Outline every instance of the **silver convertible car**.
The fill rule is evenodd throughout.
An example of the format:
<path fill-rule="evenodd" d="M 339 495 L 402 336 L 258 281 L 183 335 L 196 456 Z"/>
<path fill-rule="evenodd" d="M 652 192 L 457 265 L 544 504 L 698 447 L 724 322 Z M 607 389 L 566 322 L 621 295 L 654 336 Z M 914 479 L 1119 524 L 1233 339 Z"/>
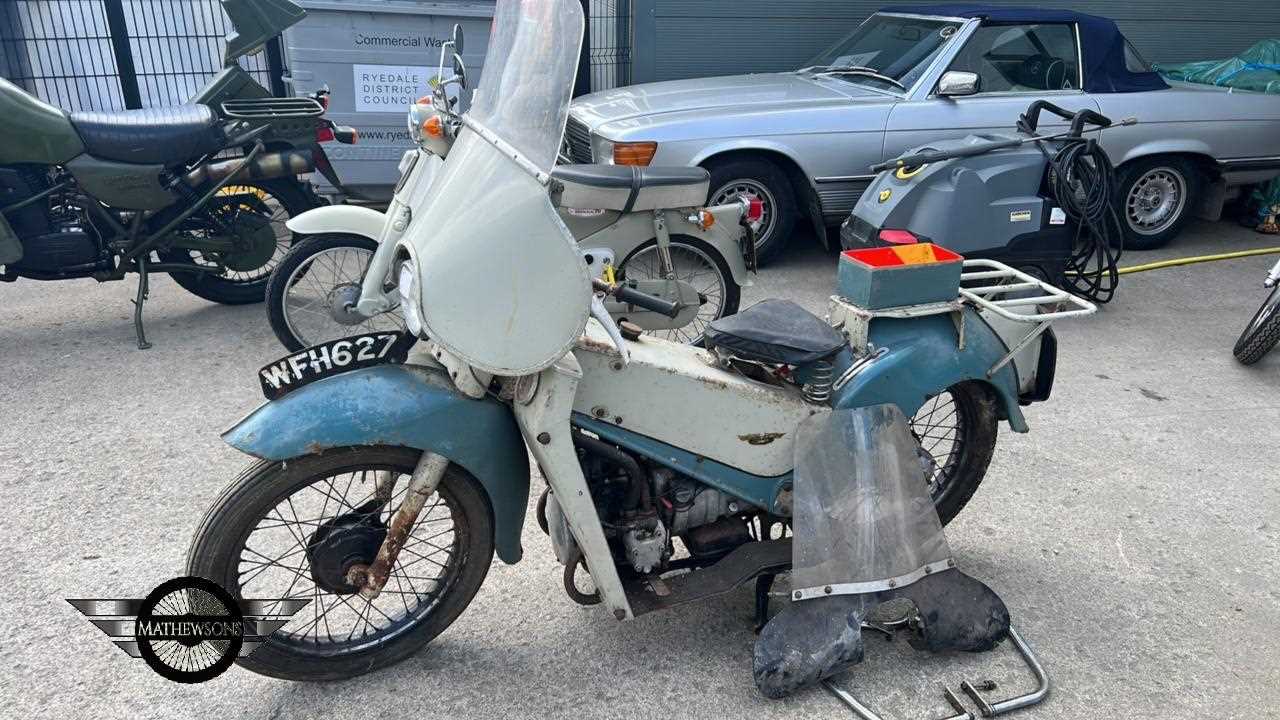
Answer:
<path fill-rule="evenodd" d="M 1090 108 L 1114 119 L 1137 118 L 1139 124 L 1106 130 L 1101 141 L 1118 170 L 1117 207 L 1130 249 L 1154 248 L 1169 242 L 1193 215 L 1216 217 L 1232 189 L 1280 175 L 1280 96 L 1165 81 L 1154 72 L 1108 19 L 1074 12 L 1031 8 L 937 5 L 888 8 L 870 17 L 852 33 L 798 70 L 645 84 L 585 95 L 572 103 L 565 152 L 571 162 L 704 166 L 711 174 L 711 203 L 749 191 L 766 202 L 759 249 L 762 260 L 780 252 L 798 223 L 811 223 L 820 238 L 846 217 L 871 179 L 869 166 L 931 141 L 1012 128 L 1019 113 L 1035 98 L 1044 98 L 1070 110 Z"/>

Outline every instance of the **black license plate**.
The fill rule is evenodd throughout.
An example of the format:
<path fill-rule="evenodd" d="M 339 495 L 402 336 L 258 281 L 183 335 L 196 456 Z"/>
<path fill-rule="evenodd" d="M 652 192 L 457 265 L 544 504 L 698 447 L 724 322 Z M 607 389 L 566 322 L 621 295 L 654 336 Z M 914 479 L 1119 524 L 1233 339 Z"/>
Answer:
<path fill-rule="evenodd" d="M 288 393 L 313 382 L 341 373 L 388 363 L 403 363 L 410 348 L 417 338 L 411 334 L 403 332 L 377 332 L 348 337 L 316 345 L 282 358 L 263 367 L 259 372 L 259 378 L 264 396 L 269 400 L 279 399 Z"/>

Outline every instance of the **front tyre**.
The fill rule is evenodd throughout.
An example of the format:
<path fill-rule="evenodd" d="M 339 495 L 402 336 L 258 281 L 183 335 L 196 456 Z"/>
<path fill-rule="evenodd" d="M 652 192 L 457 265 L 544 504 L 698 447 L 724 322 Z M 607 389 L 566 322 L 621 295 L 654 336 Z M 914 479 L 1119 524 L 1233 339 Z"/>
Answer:
<path fill-rule="evenodd" d="M 492 510 L 477 479 L 456 465 L 449 465 L 435 494 L 428 500 L 399 555 L 382 595 L 369 602 L 344 580 L 351 565 L 371 562 L 381 543 L 390 515 L 398 506 L 421 452 L 403 447 L 362 447 L 338 449 L 281 463 L 264 461 L 253 464 L 221 494 L 202 520 L 189 553 L 188 574 L 215 581 L 238 599 L 297 599 L 311 601 L 251 655 L 237 662 L 248 670 L 273 677 L 302 681 L 343 680 L 403 661 L 446 629 L 465 609 L 479 589 L 491 563 L 494 549 Z M 375 500 L 375 487 L 390 488 L 390 503 Z"/>
<path fill-rule="evenodd" d="M 1257 312 L 1236 342 L 1233 352 L 1238 361 L 1246 365 L 1254 364 L 1267 354 L 1280 340 L 1280 286 L 1277 286 Z"/>
<path fill-rule="evenodd" d="M 911 430 L 927 457 L 931 458 L 932 472 L 929 482 L 929 491 L 943 526 L 954 519 L 974 494 L 983 479 L 993 455 L 998 433 L 998 420 L 994 395 L 986 386 L 974 381 L 966 381 L 952 386 L 928 400 L 911 419 Z"/>
<path fill-rule="evenodd" d="M 406 329 L 402 314 L 398 307 L 373 317 L 364 317 L 352 313 L 347 306 L 358 299 L 364 277 L 378 247 L 377 241 L 355 234 L 333 233 L 312 236 L 291 248 L 271 274 L 266 290 L 268 320 L 276 336 L 288 350 L 295 352 L 317 344 L 364 333 L 383 331 L 400 331 Z"/>

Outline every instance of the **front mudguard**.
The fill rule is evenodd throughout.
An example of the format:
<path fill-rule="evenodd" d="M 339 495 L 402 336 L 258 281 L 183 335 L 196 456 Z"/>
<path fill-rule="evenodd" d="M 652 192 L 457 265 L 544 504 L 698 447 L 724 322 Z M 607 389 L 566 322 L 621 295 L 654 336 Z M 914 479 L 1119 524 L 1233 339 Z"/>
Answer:
<path fill-rule="evenodd" d="M 286 227 L 292 232 L 305 235 L 340 233 L 352 234 L 378 241 L 381 236 L 386 219 L 386 214 L 366 207 L 349 205 L 330 205 L 309 210 L 294 217 L 286 222 Z"/>
<path fill-rule="evenodd" d="M 1013 363 L 1009 363 L 988 378 L 988 370 L 1008 352 L 1006 345 L 985 321 L 970 308 L 964 311 L 964 348 L 958 347 L 958 331 L 951 315 L 945 314 L 906 319 L 876 318 L 872 320 L 868 337 L 875 348 L 884 348 L 884 354 L 861 370 L 845 385 L 834 394 L 833 405 L 838 408 L 864 407 L 884 403 L 896 404 L 907 417 L 912 417 L 928 399 L 957 383 L 970 380 L 982 381 L 995 392 L 1001 414 L 1015 432 L 1026 433 L 1028 427 L 1019 405 L 1019 382 Z"/>
<path fill-rule="evenodd" d="M 438 453 L 471 473 L 485 488 L 494 514 L 496 555 L 506 563 L 516 563 L 522 556 L 520 537 L 529 495 L 529 468 L 526 448 L 510 407 L 491 399 L 474 400 L 458 393 L 439 371 L 419 366 L 383 365 L 329 377 L 297 390 L 276 401 L 263 404 L 224 433 L 222 438 L 235 449 L 268 461 L 285 461 L 334 448 L 379 445 L 402 446 Z"/>

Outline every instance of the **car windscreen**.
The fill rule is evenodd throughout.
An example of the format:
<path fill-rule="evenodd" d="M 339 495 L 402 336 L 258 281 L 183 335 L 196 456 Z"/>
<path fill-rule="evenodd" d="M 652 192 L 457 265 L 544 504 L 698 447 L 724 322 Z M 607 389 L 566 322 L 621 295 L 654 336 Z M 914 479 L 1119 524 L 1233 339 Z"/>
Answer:
<path fill-rule="evenodd" d="M 868 19 L 853 32 L 804 65 L 800 71 L 828 72 L 847 81 L 891 87 L 897 85 L 908 88 L 917 81 L 940 51 L 960 28 L 960 21 L 935 18 L 925 18 L 885 14 L 877 14 Z M 843 69 L 854 69 L 856 72 L 838 72 Z M 891 78 L 892 83 L 876 77 Z M 857 69 L 866 69 L 874 72 L 861 72 Z"/>

